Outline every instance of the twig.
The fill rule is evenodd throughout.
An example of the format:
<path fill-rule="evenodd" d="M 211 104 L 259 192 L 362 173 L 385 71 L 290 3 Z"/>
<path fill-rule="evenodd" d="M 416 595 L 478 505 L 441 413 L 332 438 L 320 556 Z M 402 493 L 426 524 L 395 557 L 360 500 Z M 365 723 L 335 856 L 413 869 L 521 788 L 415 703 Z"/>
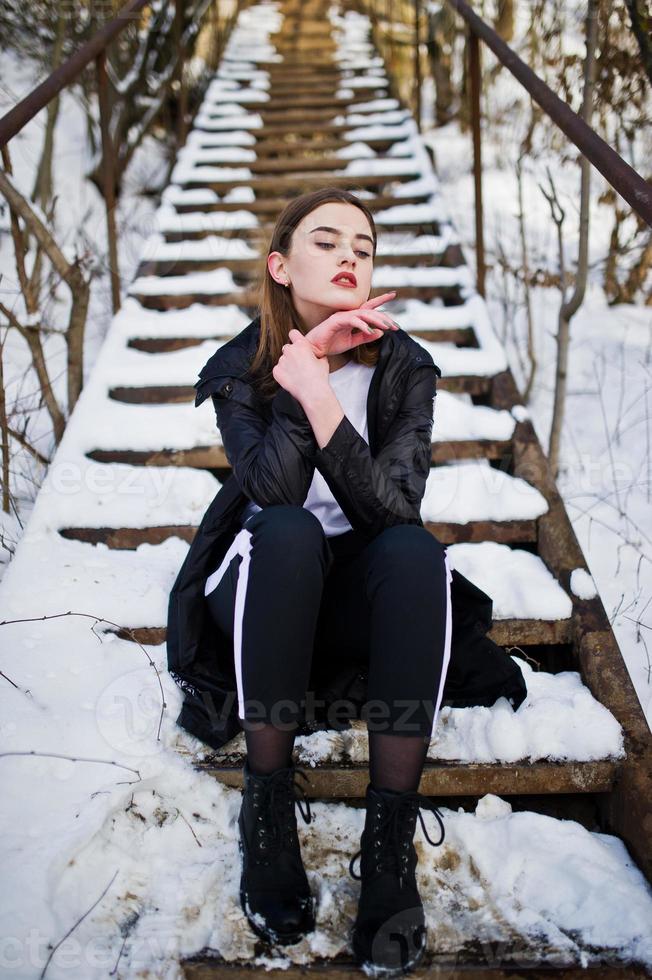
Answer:
<path fill-rule="evenodd" d="M 203 847 L 203 846 L 197 837 L 194 830 L 188 821 L 183 814 L 179 809 L 175 807 L 177 813 L 186 824 L 190 830 L 197 843 L 199 847 Z"/>
<path fill-rule="evenodd" d="M 0 621 L 0 626 L 12 624 L 31 622 L 41 622 L 47 620 L 69 616 L 76 616 L 93 619 L 98 624 L 103 622 L 115 627 L 120 631 L 128 633 L 132 641 L 138 645 L 147 658 L 151 667 L 155 670 L 160 690 L 162 704 L 157 733 L 157 741 L 160 741 L 160 734 L 164 713 L 167 705 L 159 672 L 154 662 L 145 648 L 136 638 L 132 629 L 128 628 L 94 615 L 80 612 L 69 611 L 64 613 L 47 615 L 10 620 Z M 97 635 L 92 627 L 95 636 Z"/>
<path fill-rule="evenodd" d="M 12 751 L 0 753 L 0 758 L 14 756 L 28 756 L 57 758 L 74 762 L 86 762 L 111 765 L 128 770 L 136 774 L 140 781 L 142 778 L 138 770 L 127 766 L 112 760 L 106 760 L 94 758 L 80 757 L 74 757 L 57 753 L 41 752 L 34 750 L 26 750 L 22 751 Z"/>
<path fill-rule="evenodd" d="M 99 897 L 94 903 L 73 925 L 68 931 L 55 945 L 50 952 L 42 971 L 40 975 L 40 980 L 44 977 L 50 962 L 54 954 L 59 947 L 71 934 L 77 927 L 93 910 L 99 903 L 112 885 L 118 873 L 118 868 L 112 878 Z"/>
<path fill-rule="evenodd" d="M 44 456 L 20 433 L 11 426 L 7 426 L 8 433 L 17 441 L 40 463 L 45 466 L 48 466 L 51 460 Z"/>

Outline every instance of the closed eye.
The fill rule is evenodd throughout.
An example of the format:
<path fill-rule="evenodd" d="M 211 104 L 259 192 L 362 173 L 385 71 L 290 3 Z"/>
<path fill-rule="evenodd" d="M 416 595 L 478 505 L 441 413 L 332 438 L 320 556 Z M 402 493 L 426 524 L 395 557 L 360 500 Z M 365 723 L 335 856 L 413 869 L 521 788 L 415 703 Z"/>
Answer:
<path fill-rule="evenodd" d="M 317 242 L 318 247 L 334 248 L 336 246 L 332 243 L 322 242 Z M 370 253 L 363 250 L 358 250 L 357 254 L 358 254 L 364 258 L 370 257 Z"/>

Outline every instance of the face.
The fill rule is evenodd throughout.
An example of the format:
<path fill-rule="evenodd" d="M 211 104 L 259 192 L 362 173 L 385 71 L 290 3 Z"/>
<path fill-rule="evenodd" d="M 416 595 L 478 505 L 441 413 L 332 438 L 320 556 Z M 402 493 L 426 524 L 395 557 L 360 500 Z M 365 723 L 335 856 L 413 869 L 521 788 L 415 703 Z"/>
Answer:
<path fill-rule="evenodd" d="M 289 287 L 296 309 L 310 329 L 337 310 L 356 309 L 369 298 L 373 267 L 373 239 L 368 220 L 358 207 L 344 202 L 328 202 L 316 208 L 301 220 L 294 232 L 288 257 L 273 251 L 268 257 L 268 268 L 274 279 L 283 285 L 289 279 Z M 344 273 L 349 273 L 351 278 L 341 283 L 332 280 Z"/>

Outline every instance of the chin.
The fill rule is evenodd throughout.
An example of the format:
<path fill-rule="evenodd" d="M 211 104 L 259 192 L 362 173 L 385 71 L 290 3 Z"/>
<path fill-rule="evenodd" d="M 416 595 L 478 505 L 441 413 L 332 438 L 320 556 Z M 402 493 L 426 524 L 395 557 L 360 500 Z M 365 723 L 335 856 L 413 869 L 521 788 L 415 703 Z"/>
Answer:
<path fill-rule="evenodd" d="M 338 309 L 354 309 L 360 306 L 363 301 L 362 293 L 359 288 L 344 291 L 340 286 L 338 295 L 337 306 Z"/>

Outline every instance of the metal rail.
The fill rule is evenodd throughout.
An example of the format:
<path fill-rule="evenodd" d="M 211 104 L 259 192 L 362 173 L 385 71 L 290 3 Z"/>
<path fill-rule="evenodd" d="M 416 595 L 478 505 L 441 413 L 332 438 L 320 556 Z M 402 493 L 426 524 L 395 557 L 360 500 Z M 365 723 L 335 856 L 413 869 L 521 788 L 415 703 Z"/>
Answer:
<path fill-rule="evenodd" d="M 150 0 L 128 0 L 117 16 L 102 28 L 64 63 L 29 94 L 0 119 L 0 147 L 4 146 L 40 111 L 63 89 L 77 78 L 88 64 L 95 60 L 125 28 L 135 15 L 139 13 Z"/>
<path fill-rule="evenodd" d="M 484 294 L 485 262 L 482 227 L 483 219 L 481 180 L 482 169 L 481 156 L 480 127 L 479 41 L 482 40 L 559 128 L 643 220 L 652 227 L 652 186 L 614 150 L 576 113 L 550 89 L 495 31 L 475 13 L 466 0 L 446 0 L 466 22 L 469 34 L 470 98 L 474 152 L 474 180 L 476 192 L 476 250 L 478 291 Z"/>
<path fill-rule="evenodd" d="M 101 157 L 102 187 L 106 212 L 113 313 L 120 309 L 120 282 L 118 266 L 117 232 L 115 222 L 115 158 L 116 148 L 110 132 L 110 112 L 107 67 L 107 48 L 124 30 L 130 22 L 138 21 L 143 8 L 150 4 L 152 0 L 128 0 L 115 17 L 105 25 L 64 63 L 0 119 L 0 148 L 4 147 L 53 99 L 64 89 L 77 79 L 88 65 L 95 61 L 97 82 L 102 153 Z M 176 75 L 179 86 L 179 115 L 177 133 L 180 145 L 185 141 L 186 114 L 188 101 L 184 81 L 184 68 L 185 52 L 182 51 Z M 185 0 L 175 0 L 175 33 L 177 46 L 182 46 L 182 31 Z M 237 3 L 230 24 L 238 13 Z"/>

